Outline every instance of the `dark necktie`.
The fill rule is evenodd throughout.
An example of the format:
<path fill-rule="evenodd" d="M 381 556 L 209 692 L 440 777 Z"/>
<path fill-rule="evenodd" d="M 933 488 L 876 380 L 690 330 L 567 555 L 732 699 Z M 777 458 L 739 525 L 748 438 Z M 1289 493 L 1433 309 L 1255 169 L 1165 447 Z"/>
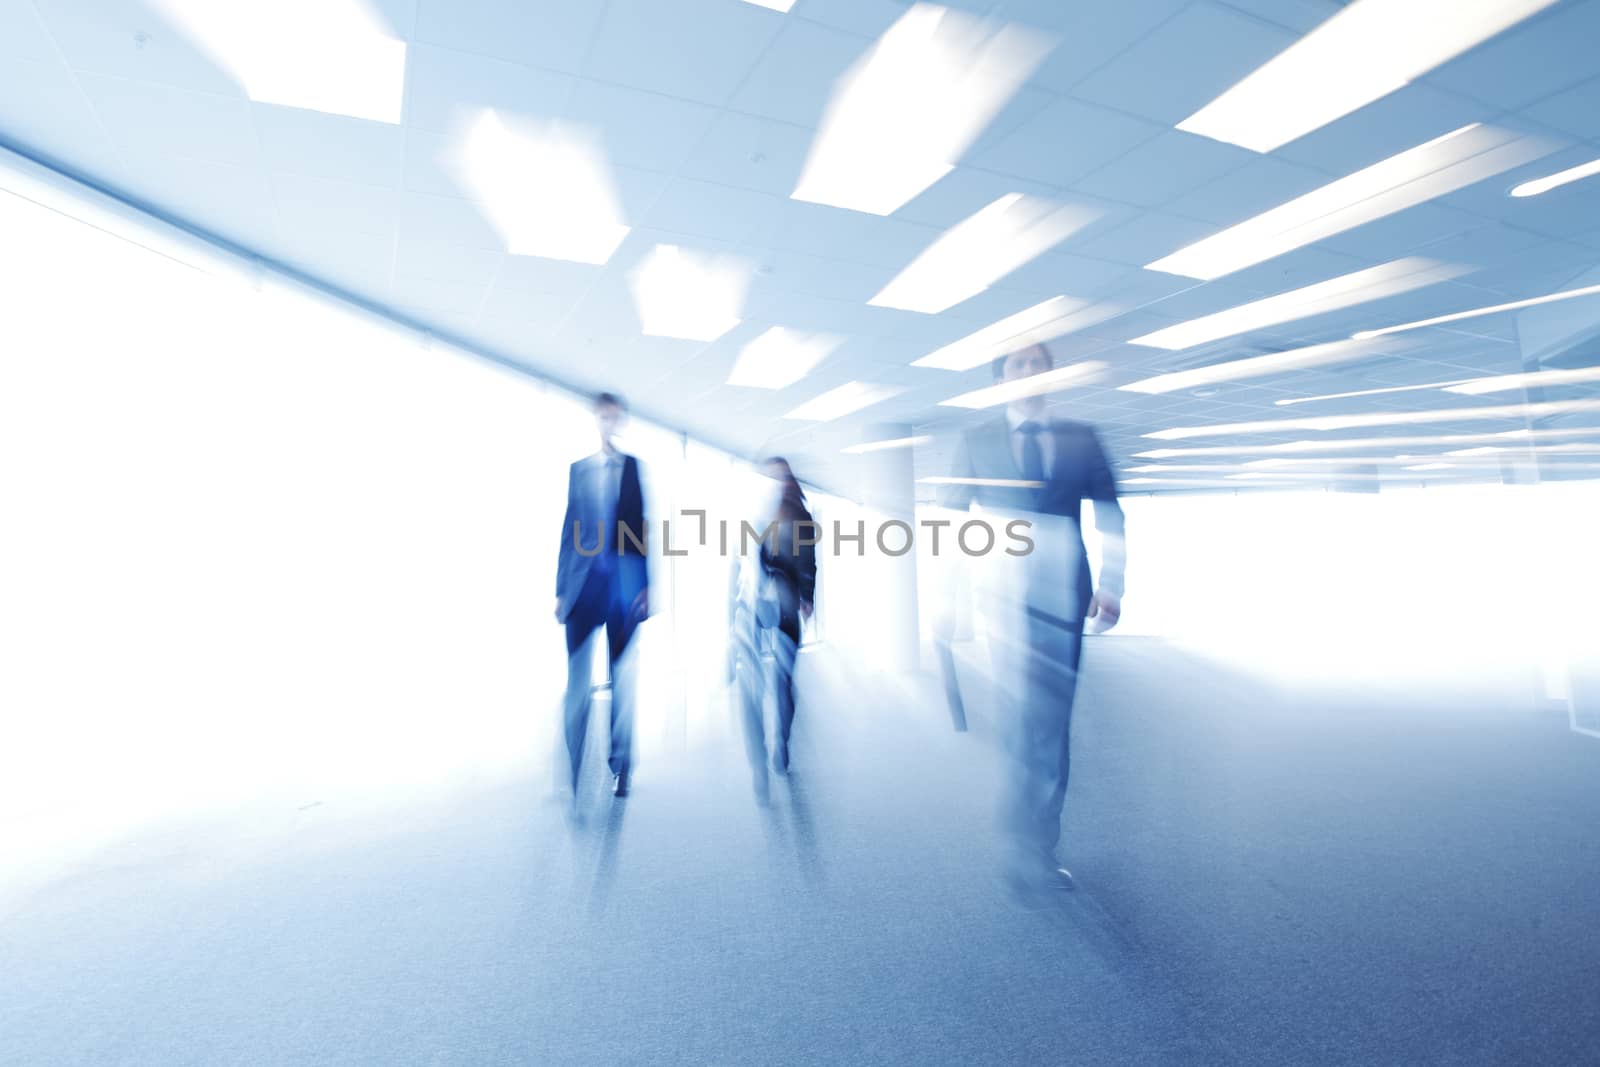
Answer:
<path fill-rule="evenodd" d="M 1016 431 L 1022 435 L 1021 446 L 1021 472 L 1024 480 L 1037 483 L 1044 482 L 1044 471 L 1042 447 L 1038 437 L 1042 429 L 1039 423 L 1032 420 L 1021 422 Z"/>

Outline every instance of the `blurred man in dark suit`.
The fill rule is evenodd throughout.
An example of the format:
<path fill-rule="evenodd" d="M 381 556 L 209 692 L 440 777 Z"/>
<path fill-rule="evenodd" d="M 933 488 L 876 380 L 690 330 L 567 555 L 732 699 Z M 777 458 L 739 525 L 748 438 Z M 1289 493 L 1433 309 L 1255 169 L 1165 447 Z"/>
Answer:
<path fill-rule="evenodd" d="M 1124 521 L 1111 468 L 1091 426 L 1046 417 L 1043 392 L 1029 393 L 1024 380 L 1052 369 L 1053 360 L 1044 345 L 1034 345 L 995 360 L 995 378 L 1018 389 L 1003 415 L 962 435 L 950 486 L 941 503 L 963 510 L 975 501 L 992 517 L 1026 520 L 1033 549 L 1024 557 L 974 561 L 989 577 L 978 602 L 988 616 L 998 691 L 1003 694 L 1000 723 L 1014 761 L 1002 806 L 1002 821 L 1011 846 L 1010 874 L 1017 889 L 1071 889 L 1074 881 L 1057 854 L 1070 762 L 1071 717 L 1086 619 L 1106 630 L 1118 620 L 1123 585 Z M 1079 526 L 1083 500 L 1092 500 L 1104 550 L 1098 588 L 1092 588 L 1090 567 Z"/>
<path fill-rule="evenodd" d="M 633 693 L 626 671 L 619 671 L 619 664 L 638 624 L 649 612 L 647 533 L 638 460 L 617 450 L 614 438 L 627 413 L 624 401 L 612 393 L 599 393 L 593 403 L 600 439 L 600 451 L 571 465 L 568 496 L 559 549 L 555 616 L 565 627 L 569 661 L 564 721 L 574 794 L 577 784 L 589 722 L 592 662 L 590 639 L 604 625 L 608 644 L 611 686 L 609 767 L 613 775 L 613 793 L 620 798 L 628 794 L 632 754 Z"/>

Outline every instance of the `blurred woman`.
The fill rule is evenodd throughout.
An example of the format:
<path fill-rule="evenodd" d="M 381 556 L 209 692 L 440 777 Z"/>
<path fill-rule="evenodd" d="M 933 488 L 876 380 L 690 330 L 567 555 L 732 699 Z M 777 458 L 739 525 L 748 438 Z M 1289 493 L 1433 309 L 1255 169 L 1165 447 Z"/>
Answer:
<path fill-rule="evenodd" d="M 795 710 L 793 676 L 802 620 L 811 616 L 816 582 L 815 544 L 818 534 L 801 488 L 786 459 L 774 456 L 764 463 L 762 472 L 776 483 L 775 504 L 764 529 L 771 528 L 771 534 L 763 538 L 759 558 L 766 580 L 757 617 L 758 626 L 773 657 L 773 675 L 778 721 L 772 765 L 779 774 L 786 774 L 789 767 L 789 742 Z"/>

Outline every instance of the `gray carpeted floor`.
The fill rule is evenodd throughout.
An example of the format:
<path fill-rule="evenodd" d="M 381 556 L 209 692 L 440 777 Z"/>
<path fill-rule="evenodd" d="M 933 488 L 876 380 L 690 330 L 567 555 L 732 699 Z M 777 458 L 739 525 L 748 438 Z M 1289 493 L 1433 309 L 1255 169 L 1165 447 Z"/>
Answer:
<path fill-rule="evenodd" d="M 531 779 L 441 791 L 384 809 L 323 806 L 150 832 L 35 892 L 0 920 L 0 1061 L 8 1064 L 959 1063 L 1574 1063 L 1600 1060 L 1600 743 L 1499 696 L 1283 690 L 1143 640 L 1092 641 L 1081 699 L 1065 845 L 1082 890 L 1043 912 L 1015 908 L 996 879 L 991 810 L 998 765 L 977 698 L 973 734 L 953 735 L 929 683 L 915 696 L 822 650 L 804 658 L 794 779 L 775 783 L 772 809 L 754 805 L 742 753 L 729 743 L 641 767 L 633 797 L 614 804 L 593 766 L 578 825 Z"/>

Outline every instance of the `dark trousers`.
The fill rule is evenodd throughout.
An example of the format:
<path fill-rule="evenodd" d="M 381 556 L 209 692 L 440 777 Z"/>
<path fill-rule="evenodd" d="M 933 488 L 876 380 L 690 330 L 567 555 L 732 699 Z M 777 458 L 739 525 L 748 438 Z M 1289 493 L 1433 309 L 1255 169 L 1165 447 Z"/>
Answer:
<path fill-rule="evenodd" d="M 1012 757 L 1012 771 L 1002 816 L 1022 862 L 1055 865 L 1069 775 L 1072 709 L 1081 659 L 1082 626 L 1030 614 L 1027 619 L 1020 706 L 1013 709 L 1008 739 Z"/>
<path fill-rule="evenodd" d="M 610 671 L 610 749 L 607 761 L 612 774 L 623 774 L 631 768 L 633 711 L 630 680 L 618 666 L 637 625 L 629 606 L 622 603 L 620 584 L 615 567 L 606 572 L 598 565 L 590 570 L 582 591 L 566 620 L 566 638 L 569 661 L 564 721 L 572 784 L 576 790 L 588 730 L 592 690 L 592 653 L 589 639 L 602 625 L 606 630 Z"/>
<path fill-rule="evenodd" d="M 776 759 L 781 767 L 788 768 L 788 748 L 795 712 L 795 700 L 793 676 L 800 635 L 800 624 L 798 615 L 785 614 L 782 618 L 773 642 L 774 682 L 777 719 Z"/>

